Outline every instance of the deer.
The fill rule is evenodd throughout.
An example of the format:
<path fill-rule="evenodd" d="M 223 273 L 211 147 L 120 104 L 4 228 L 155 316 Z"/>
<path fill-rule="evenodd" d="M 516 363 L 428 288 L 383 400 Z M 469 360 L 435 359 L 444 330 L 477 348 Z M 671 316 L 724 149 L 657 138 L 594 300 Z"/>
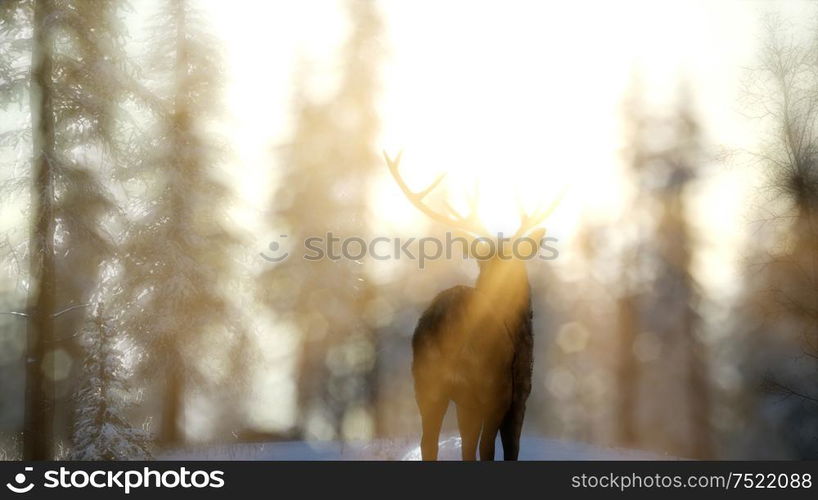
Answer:
<path fill-rule="evenodd" d="M 494 460 L 496 435 L 500 433 L 504 460 L 518 460 L 521 431 L 531 384 L 533 365 L 533 316 L 530 286 L 524 256 L 518 251 L 527 242 L 530 257 L 544 240 L 545 230 L 539 227 L 556 207 L 559 198 L 549 206 L 527 215 L 520 206 L 520 226 L 511 238 L 499 238 L 494 252 L 475 255 L 470 244 L 466 257 L 476 257 L 479 273 L 474 286 L 458 285 L 440 292 L 421 315 L 412 337 L 412 369 L 416 401 L 422 420 L 421 453 L 423 461 L 437 460 L 439 435 L 444 417 L 451 402 L 455 404 L 463 460 L 475 460 L 479 443 L 480 460 Z M 444 211 L 432 209 L 424 200 L 443 180 L 445 173 L 421 191 L 412 191 L 399 172 L 402 151 L 392 158 L 384 151 L 384 158 L 391 174 L 401 191 L 415 208 L 438 223 L 475 238 L 497 239 L 484 228 L 477 215 L 477 195 L 469 200 L 470 210 L 465 216 L 446 203 Z"/>

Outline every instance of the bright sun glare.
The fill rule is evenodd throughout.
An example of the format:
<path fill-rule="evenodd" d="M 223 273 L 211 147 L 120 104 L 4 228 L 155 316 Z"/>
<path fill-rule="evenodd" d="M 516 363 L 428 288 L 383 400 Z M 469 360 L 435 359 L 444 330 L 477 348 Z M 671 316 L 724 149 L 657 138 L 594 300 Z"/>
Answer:
<path fill-rule="evenodd" d="M 413 187 L 422 187 L 444 171 L 451 203 L 462 206 L 466 194 L 477 181 L 481 188 L 479 211 L 486 226 L 493 231 L 513 232 L 518 222 L 518 203 L 529 211 L 549 204 L 567 187 L 569 191 L 547 224 L 552 233 L 570 233 L 583 212 L 611 213 L 620 208 L 619 187 L 620 99 L 630 80 L 633 53 L 663 58 L 680 52 L 689 40 L 681 36 L 664 36 L 649 47 L 632 48 L 640 42 L 633 9 L 650 9 L 650 5 L 594 4 L 595 15 L 589 15 L 586 7 L 515 1 L 500 8 L 494 3 L 468 3 L 469 21 L 457 24 L 456 37 L 451 23 L 467 10 L 461 2 L 438 3 L 434 16 L 414 3 L 388 3 L 390 59 L 386 67 L 383 103 L 383 142 L 393 153 L 405 148 L 403 173 Z M 413 219 L 405 213 L 412 208 L 389 186 L 379 186 L 381 212 L 402 227 Z"/>
<path fill-rule="evenodd" d="M 446 171 L 445 191 L 454 207 L 463 208 L 466 196 L 479 181 L 481 218 L 491 230 L 508 232 L 517 226 L 519 202 L 529 211 L 551 202 L 566 185 L 570 190 L 547 223 L 550 234 L 569 238 L 585 214 L 598 218 L 614 217 L 624 205 L 620 165 L 622 137 L 620 128 L 621 100 L 638 64 L 646 87 L 660 89 L 667 99 L 681 74 L 704 80 L 698 97 L 723 136 L 735 131 L 723 103 L 735 99 L 723 82 L 735 80 L 721 61 L 740 59 L 750 48 L 741 36 L 724 36 L 725 26 L 747 35 L 749 15 L 741 3 L 674 2 L 657 4 L 647 1 L 582 3 L 500 2 L 409 2 L 385 0 L 380 3 L 385 23 L 383 37 L 384 60 L 380 99 L 381 147 L 392 154 L 405 150 L 401 172 L 412 187 L 418 190 Z M 234 119 L 229 131 L 238 146 L 239 189 L 249 208 L 239 217 L 252 222 L 264 209 L 269 190 L 261 180 L 270 173 L 269 145 L 287 141 L 290 116 L 294 80 L 292 76 L 300 61 L 308 61 L 321 82 L 331 82 L 337 70 L 336 59 L 347 29 L 343 5 L 309 1 L 284 7 L 272 2 L 253 5 L 261 13 L 249 20 L 224 3 L 211 4 L 215 22 L 225 41 L 232 80 L 228 86 L 228 102 Z M 384 166 L 380 181 L 373 186 L 373 210 L 379 226 L 421 231 L 427 222 L 400 194 Z M 266 30 L 268 19 L 277 19 L 278 30 Z M 311 15 L 318 5 L 328 13 L 320 18 Z M 695 24 L 703 29 L 691 38 L 688 27 Z M 728 229 L 733 218 L 724 216 Z"/>
<path fill-rule="evenodd" d="M 589 119 L 590 108 L 610 105 L 610 94 L 619 91 L 613 84 L 603 93 L 588 88 L 589 69 L 578 75 L 580 52 L 592 50 L 588 43 L 577 46 L 570 56 L 543 49 L 566 41 L 567 34 L 556 29 L 561 23 L 549 23 L 546 4 L 519 4 L 503 10 L 499 24 L 497 7 L 490 4 L 470 5 L 470 22 L 460 25 L 454 38 L 450 21 L 459 17 L 464 7 L 456 2 L 440 4 L 438 15 L 428 18 L 424 9 L 406 7 L 390 17 L 390 39 L 393 55 L 385 76 L 387 93 L 384 97 L 384 144 L 406 148 L 404 171 L 408 181 L 420 187 L 441 172 L 447 172 L 446 187 L 453 205 L 462 207 L 466 195 L 479 183 L 479 211 L 485 225 L 492 231 L 514 232 L 518 222 L 518 203 L 529 211 L 550 203 L 562 189 L 592 170 L 596 176 L 613 171 L 608 163 L 616 129 L 608 119 L 612 113 L 594 113 L 601 118 Z M 566 198 L 548 225 L 558 225 L 576 216 L 577 193 Z M 402 213 L 406 203 L 397 196 L 384 196 L 387 214 Z M 582 197 L 601 198 L 604 181 L 583 187 Z M 496 26 L 488 37 L 487 26 Z"/>

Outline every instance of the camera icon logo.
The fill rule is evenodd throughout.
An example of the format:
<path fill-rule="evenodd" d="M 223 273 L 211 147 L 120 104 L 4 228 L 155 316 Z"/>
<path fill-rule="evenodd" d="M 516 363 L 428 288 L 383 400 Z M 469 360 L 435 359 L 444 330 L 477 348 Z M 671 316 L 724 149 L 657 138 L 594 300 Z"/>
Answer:
<path fill-rule="evenodd" d="M 15 493 L 26 493 L 30 491 L 34 488 L 34 483 L 24 484 L 27 479 L 25 473 L 16 473 L 14 480 L 16 484 L 8 483 L 6 485 L 8 489 Z M 25 471 L 29 472 L 33 471 L 33 467 L 25 467 Z"/>

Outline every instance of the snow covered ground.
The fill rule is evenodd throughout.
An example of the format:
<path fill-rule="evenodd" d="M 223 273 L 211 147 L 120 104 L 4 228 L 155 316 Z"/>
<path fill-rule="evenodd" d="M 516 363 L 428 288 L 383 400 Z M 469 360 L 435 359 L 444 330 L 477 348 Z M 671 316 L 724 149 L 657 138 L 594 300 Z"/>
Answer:
<path fill-rule="evenodd" d="M 169 460 L 420 460 L 420 452 L 417 440 L 403 439 L 381 440 L 370 443 L 315 442 L 299 441 L 213 445 L 180 449 L 157 458 Z M 531 436 L 523 436 L 519 460 L 666 460 L 675 458 L 642 451 L 598 447 L 584 443 Z M 460 460 L 460 438 L 455 435 L 441 439 L 439 455 L 440 460 Z M 498 459 L 502 457 L 502 445 L 497 441 Z"/>

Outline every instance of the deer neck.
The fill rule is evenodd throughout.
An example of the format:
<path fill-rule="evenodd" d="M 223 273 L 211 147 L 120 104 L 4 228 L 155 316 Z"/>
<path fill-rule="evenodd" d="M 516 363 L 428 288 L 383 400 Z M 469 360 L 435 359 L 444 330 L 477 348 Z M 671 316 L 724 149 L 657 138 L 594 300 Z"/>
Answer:
<path fill-rule="evenodd" d="M 474 287 L 485 298 L 495 312 L 503 316 L 506 321 L 519 318 L 521 314 L 528 316 L 531 307 L 530 296 L 530 286 L 525 268 L 515 269 L 511 272 L 493 271 L 481 270 Z"/>

